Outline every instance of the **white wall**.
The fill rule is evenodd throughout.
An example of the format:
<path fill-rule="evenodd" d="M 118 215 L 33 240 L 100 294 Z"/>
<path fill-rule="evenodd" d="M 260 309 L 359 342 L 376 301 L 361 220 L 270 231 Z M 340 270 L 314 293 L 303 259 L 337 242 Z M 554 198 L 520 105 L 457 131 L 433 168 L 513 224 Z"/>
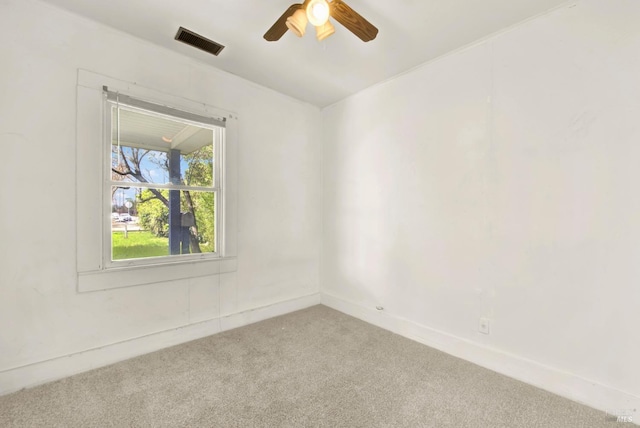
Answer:
<path fill-rule="evenodd" d="M 210 322 L 199 325 L 195 323 L 240 313 L 227 327 L 274 314 L 318 301 L 321 221 L 321 148 L 317 140 L 321 121 L 320 110 L 211 67 L 60 10 L 31 0 L 0 0 L 0 17 L 3 39 L 0 45 L 0 149 L 2 164 L 0 171 L 0 249 L 0 393 L 148 350 L 217 331 L 223 324 Z M 84 69 L 238 113 L 240 117 L 238 213 L 238 272 L 216 276 L 89 293 L 76 293 L 75 146 L 77 69 Z M 117 343 L 108 357 L 95 354 L 66 366 L 37 366 L 39 362 Z M 187 326 L 180 333 L 129 341 L 136 338 Z M 256 314 L 250 310 L 280 303 L 277 309 Z"/>
<path fill-rule="evenodd" d="M 582 0 L 365 91 L 324 110 L 322 301 L 358 316 L 476 362 L 600 408 L 632 408 L 640 403 L 640 342 L 638 338 L 640 316 L 640 2 L 634 0 Z M 490 336 L 478 333 L 479 317 L 490 318 Z"/>
<path fill-rule="evenodd" d="M 471 360 L 594 405 L 624 407 L 640 396 L 640 344 L 637 340 L 640 263 L 639 181 L 640 53 L 640 3 L 634 0 L 584 0 L 363 92 L 320 113 L 315 108 L 194 61 L 33 0 L 0 0 L 0 24 L 4 38 L 0 46 L 0 145 L 2 156 L 0 181 L 0 393 L 215 331 L 224 325 L 212 321 L 237 315 L 227 326 L 242 324 L 276 312 L 256 309 L 275 304 L 278 312 L 310 303 L 318 291 L 319 243 L 323 231 L 322 271 L 323 297 L 329 304 Z M 81 68 L 236 112 L 240 115 L 239 257 L 237 273 L 90 293 L 76 293 L 75 179 L 76 75 Z M 477 333 L 478 317 L 491 318 L 491 335 Z M 316 139 L 322 121 L 325 133 L 322 146 Z M 576 391 L 583 385 L 598 386 L 601 397 L 596 390 Z"/>

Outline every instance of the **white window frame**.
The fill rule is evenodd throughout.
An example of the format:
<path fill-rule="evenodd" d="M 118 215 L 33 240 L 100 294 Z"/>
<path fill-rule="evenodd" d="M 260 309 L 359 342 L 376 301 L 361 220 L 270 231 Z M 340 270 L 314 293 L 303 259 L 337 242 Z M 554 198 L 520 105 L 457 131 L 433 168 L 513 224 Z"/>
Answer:
<path fill-rule="evenodd" d="M 77 235 L 76 245 L 78 281 L 77 292 L 87 292 L 177 280 L 236 271 L 237 267 L 237 169 L 238 117 L 236 113 L 218 109 L 203 102 L 192 100 L 79 69 L 77 91 L 76 151 Z M 110 129 L 110 120 L 105 120 L 110 113 L 103 91 L 105 86 L 111 91 L 121 93 L 136 99 L 199 116 L 217 118 L 225 122 L 224 135 L 216 158 L 218 180 L 214 186 L 221 186 L 221 192 L 216 195 L 216 253 L 160 257 L 112 261 L 110 227 L 111 208 L 110 168 L 107 181 L 107 160 L 111 153 L 107 153 L 106 134 Z"/>
<path fill-rule="evenodd" d="M 212 259 L 219 258 L 221 242 L 218 232 L 221 228 L 221 216 L 218 212 L 224 212 L 224 185 L 221 172 L 224 167 L 224 143 L 226 124 L 226 120 L 222 120 L 224 127 L 206 124 L 195 120 L 186 119 L 191 114 L 181 111 L 177 112 L 152 103 L 123 96 L 121 100 L 108 100 L 106 88 L 103 88 L 104 116 L 104 184 L 103 193 L 104 197 L 103 230 L 104 228 L 103 245 L 104 266 L 107 268 L 150 265 L 183 261 Z M 119 108 L 165 119 L 174 120 L 212 130 L 216 135 L 214 139 L 214 174 L 212 187 L 203 187 L 167 184 L 143 184 L 131 183 L 133 187 L 189 191 L 187 190 L 213 192 L 215 196 L 215 252 L 192 254 L 170 255 L 155 257 L 116 260 L 112 260 L 112 232 L 110 219 L 112 208 L 111 187 L 117 184 L 111 178 L 111 165 L 112 133 L 113 119 L 111 109 L 114 107 Z M 182 113 L 180 117 L 169 113 Z M 137 105 L 145 105 L 146 109 L 135 106 Z"/>

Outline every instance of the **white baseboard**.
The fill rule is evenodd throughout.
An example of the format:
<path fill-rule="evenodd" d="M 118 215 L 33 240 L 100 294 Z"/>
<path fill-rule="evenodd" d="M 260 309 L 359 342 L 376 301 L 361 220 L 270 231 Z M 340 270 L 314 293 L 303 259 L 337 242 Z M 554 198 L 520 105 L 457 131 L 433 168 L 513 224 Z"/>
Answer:
<path fill-rule="evenodd" d="M 321 293 L 322 304 L 359 319 L 462 359 L 558 395 L 610 414 L 625 413 L 630 412 L 634 424 L 640 423 L 640 397 L 540 363 L 440 331 L 416 323 L 409 320 L 351 302 L 325 293 Z"/>
<path fill-rule="evenodd" d="M 13 392 L 70 376 L 125 360 L 131 358 L 242 326 L 319 304 L 321 299 L 319 293 L 310 295 L 205 321 L 139 337 L 68 355 L 30 364 L 16 368 L 0 371 L 0 395 L 8 394 Z"/>

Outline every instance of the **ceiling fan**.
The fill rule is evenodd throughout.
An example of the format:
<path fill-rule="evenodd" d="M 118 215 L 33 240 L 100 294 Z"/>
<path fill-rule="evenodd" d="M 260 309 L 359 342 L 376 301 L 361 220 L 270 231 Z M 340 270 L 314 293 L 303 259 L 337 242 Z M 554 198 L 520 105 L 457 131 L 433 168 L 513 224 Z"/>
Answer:
<path fill-rule="evenodd" d="M 316 36 L 318 40 L 323 40 L 333 34 L 335 30 L 328 17 L 332 17 L 366 43 L 376 38 L 378 29 L 341 0 L 306 0 L 302 3 L 291 5 L 264 35 L 264 39 L 268 41 L 278 41 L 288 29 L 299 37 L 303 37 L 308 21 L 316 27 Z"/>

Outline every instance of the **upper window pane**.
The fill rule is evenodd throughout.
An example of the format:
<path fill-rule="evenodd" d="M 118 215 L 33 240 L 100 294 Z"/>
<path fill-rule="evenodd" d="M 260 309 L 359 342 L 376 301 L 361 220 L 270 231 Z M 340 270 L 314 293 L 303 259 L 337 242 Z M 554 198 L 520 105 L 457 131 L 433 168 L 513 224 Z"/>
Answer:
<path fill-rule="evenodd" d="M 112 181 L 125 182 L 159 184 L 173 184 L 203 187 L 214 187 L 214 140 L 216 132 L 212 129 L 146 112 L 113 105 L 111 109 L 112 120 L 111 135 L 111 151 Z"/>

